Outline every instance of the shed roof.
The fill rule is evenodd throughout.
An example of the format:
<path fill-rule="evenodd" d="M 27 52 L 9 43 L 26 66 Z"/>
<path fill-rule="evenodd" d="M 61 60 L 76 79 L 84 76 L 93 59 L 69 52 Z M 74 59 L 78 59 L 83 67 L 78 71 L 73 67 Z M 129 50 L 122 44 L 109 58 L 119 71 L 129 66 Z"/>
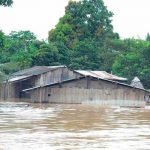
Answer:
<path fill-rule="evenodd" d="M 67 66 L 34 66 L 34 67 L 22 70 L 17 72 L 11 75 L 14 76 L 24 76 L 33 75 L 37 75 L 48 72 L 48 71 L 53 70 L 59 68 L 63 68 Z"/>
<path fill-rule="evenodd" d="M 110 80 L 121 81 L 126 81 L 127 79 L 128 78 L 119 77 L 115 75 L 108 73 L 105 71 L 94 71 L 80 70 L 76 70 L 74 71 L 84 76 L 89 76 L 99 78 Z"/>
<path fill-rule="evenodd" d="M 67 66 L 34 66 L 34 67 L 26 69 L 13 73 L 8 81 L 9 82 L 15 82 L 25 80 L 29 78 L 30 77 L 42 74 L 48 72 L 52 70 L 54 70 L 58 68 L 63 68 Z"/>

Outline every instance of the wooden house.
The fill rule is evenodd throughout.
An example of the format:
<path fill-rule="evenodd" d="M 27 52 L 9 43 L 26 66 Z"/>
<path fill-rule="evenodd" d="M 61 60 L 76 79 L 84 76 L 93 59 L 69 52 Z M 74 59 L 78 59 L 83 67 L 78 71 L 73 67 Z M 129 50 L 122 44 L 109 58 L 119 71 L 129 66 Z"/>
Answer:
<path fill-rule="evenodd" d="M 74 74 L 74 72 L 70 70 L 65 66 L 36 66 L 31 68 L 22 70 L 15 73 L 11 75 L 10 79 L 3 84 L 0 88 L 0 98 L 4 100 L 11 99 L 29 99 L 30 97 L 31 96 L 24 92 L 23 91 L 23 90 L 37 86 L 45 86 L 43 85 L 59 82 L 72 78 L 75 78 L 81 75 L 77 74 Z"/>
<path fill-rule="evenodd" d="M 150 94 L 147 90 L 138 88 L 133 88 L 132 86 L 122 83 L 115 81 L 89 76 L 86 76 L 82 77 L 66 80 L 62 82 L 57 82 L 52 84 L 48 84 L 44 86 L 39 86 L 25 90 L 23 91 L 31 95 L 31 102 L 37 102 L 41 103 L 45 102 L 49 103 L 53 103 L 74 104 L 92 104 L 109 105 L 128 106 L 137 107 L 141 107 L 145 105 L 145 97 Z"/>
<path fill-rule="evenodd" d="M 69 69 L 65 66 L 35 66 L 35 67 L 27 69 L 14 73 L 11 77 L 6 83 L 1 86 L 0 95 L 1 99 L 6 100 L 14 99 L 18 99 L 21 101 L 25 99 L 31 102 L 37 102 L 42 103 L 44 102 L 49 103 L 80 104 L 84 103 L 91 104 L 112 105 L 127 106 L 143 106 L 145 103 L 145 98 L 150 95 L 148 91 L 143 88 L 141 88 L 130 85 L 124 83 L 127 79 L 110 74 L 104 71 L 75 70 L 73 71 Z"/>

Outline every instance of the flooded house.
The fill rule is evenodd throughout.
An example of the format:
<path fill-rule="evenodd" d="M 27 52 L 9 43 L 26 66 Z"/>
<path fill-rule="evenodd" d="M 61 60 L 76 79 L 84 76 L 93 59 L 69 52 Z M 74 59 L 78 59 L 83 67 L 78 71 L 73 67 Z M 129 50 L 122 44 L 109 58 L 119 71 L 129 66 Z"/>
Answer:
<path fill-rule="evenodd" d="M 31 88 L 23 90 L 25 92 L 29 94 L 31 102 L 37 102 L 44 103 L 42 102 L 53 103 L 74 104 L 93 104 L 108 105 L 129 106 L 137 106 L 135 107 L 144 106 L 145 104 L 145 97 L 150 94 L 149 91 L 148 91 L 143 88 L 136 87 L 124 83 L 127 79 L 110 74 L 104 71 L 91 71 L 79 70 L 75 70 L 73 73 L 81 75 L 76 78 L 72 78 L 65 80 L 61 82 L 56 82 L 51 84 L 47 84 L 43 86 L 38 86 Z"/>
<path fill-rule="evenodd" d="M 66 80 L 70 78 L 75 78 L 81 75 L 73 76 L 77 74 L 75 74 L 65 66 L 36 66 L 31 68 L 22 70 L 15 73 L 11 75 L 9 79 L 0 87 L 0 98 L 4 100 L 13 99 L 29 99 L 30 97 L 31 96 L 26 93 L 22 91 L 25 89 L 26 89 L 38 86 L 40 85 L 41 86 L 48 84 L 59 82 Z"/>
<path fill-rule="evenodd" d="M 27 69 L 14 73 L 10 79 L 8 80 L 7 84 L 4 84 L 5 87 L 1 88 L 1 99 L 19 99 L 21 100 L 26 99 L 31 102 L 46 103 L 52 103 L 75 104 L 93 104 L 108 105 L 131 106 L 145 106 L 145 98 L 150 95 L 148 91 L 143 88 L 131 85 L 126 84 L 127 79 L 110 74 L 104 71 L 75 70 L 74 71 L 69 69 L 65 66 L 35 66 L 35 67 Z"/>

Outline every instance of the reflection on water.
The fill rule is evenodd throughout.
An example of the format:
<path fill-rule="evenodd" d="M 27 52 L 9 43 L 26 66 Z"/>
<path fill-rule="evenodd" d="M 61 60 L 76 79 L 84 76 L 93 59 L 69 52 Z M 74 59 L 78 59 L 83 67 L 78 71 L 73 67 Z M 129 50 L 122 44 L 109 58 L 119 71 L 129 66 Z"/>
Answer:
<path fill-rule="evenodd" d="M 118 108 L 106 108 L 98 106 L 78 105 L 65 105 L 39 104 L 17 103 L 8 103 L 0 102 L 0 150 L 84 150 L 97 150 L 101 149 L 110 150 L 150 150 L 150 110 L 148 107 L 144 109 L 138 109 Z"/>

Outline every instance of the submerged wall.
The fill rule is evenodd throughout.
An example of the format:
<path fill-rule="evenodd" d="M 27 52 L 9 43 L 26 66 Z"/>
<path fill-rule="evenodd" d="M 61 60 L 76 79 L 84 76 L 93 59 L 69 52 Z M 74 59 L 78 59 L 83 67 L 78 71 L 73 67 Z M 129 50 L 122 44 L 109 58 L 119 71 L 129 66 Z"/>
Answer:
<path fill-rule="evenodd" d="M 142 90 L 120 85 L 113 83 L 100 80 L 91 80 L 84 78 L 85 79 L 81 79 L 69 82 L 47 87 L 43 87 L 30 91 L 31 97 L 31 101 L 34 102 L 40 102 L 61 103 L 67 103 L 78 104 L 85 103 L 90 104 L 94 103 L 105 104 L 112 103 L 120 105 L 129 105 L 129 103 L 133 105 L 143 105 L 145 102 L 144 97 L 145 99 L 146 92 Z"/>
<path fill-rule="evenodd" d="M 0 90 L 0 99 L 4 100 L 26 98 L 24 99 L 29 99 L 30 97 L 30 95 L 24 92 L 22 92 L 22 90 L 30 88 L 37 86 L 43 86 L 47 84 L 58 82 L 60 82 L 69 79 L 80 77 L 80 75 L 72 71 L 65 67 L 61 67 L 59 68 L 53 69 L 45 73 L 40 74 L 38 75 L 34 75 L 28 78 L 20 80 L 16 80 L 15 82 L 8 82 L 4 84 L 1 85 Z"/>

